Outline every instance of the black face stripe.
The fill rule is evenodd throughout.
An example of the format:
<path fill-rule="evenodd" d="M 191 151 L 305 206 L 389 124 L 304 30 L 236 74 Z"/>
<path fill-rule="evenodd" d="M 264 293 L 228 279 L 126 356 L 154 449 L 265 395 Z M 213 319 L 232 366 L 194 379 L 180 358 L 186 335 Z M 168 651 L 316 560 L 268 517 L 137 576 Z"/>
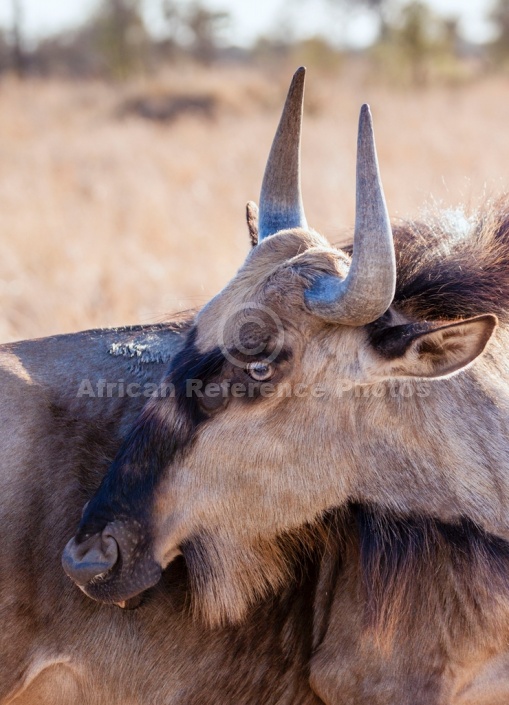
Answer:
<path fill-rule="evenodd" d="M 192 443 L 197 429 L 208 417 L 200 405 L 197 397 L 189 392 L 187 381 L 193 379 L 206 381 L 220 373 L 224 364 L 224 357 L 218 348 L 203 354 L 196 349 L 196 328 L 191 328 L 184 347 L 175 357 L 163 382 L 174 385 L 174 399 L 163 398 L 151 400 L 142 411 L 135 425 L 125 440 L 110 467 L 99 489 L 86 508 L 76 537 L 78 542 L 103 530 L 108 523 L 123 516 L 133 517 L 147 524 L 154 490 L 161 478 L 162 474 L 177 454 Z M 162 406 L 168 404 L 175 405 L 174 416 L 175 422 L 170 428 L 165 420 Z"/>
<path fill-rule="evenodd" d="M 188 337 L 185 347 L 175 358 L 174 363 L 169 370 L 168 381 L 175 386 L 175 398 L 177 406 L 177 415 L 186 417 L 189 424 L 194 430 L 207 418 L 199 403 L 199 399 L 188 384 L 188 380 L 198 380 L 205 384 L 210 380 L 220 375 L 225 363 L 224 355 L 217 347 L 205 353 L 200 353 L 196 347 L 197 328 L 193 328 Z"/>

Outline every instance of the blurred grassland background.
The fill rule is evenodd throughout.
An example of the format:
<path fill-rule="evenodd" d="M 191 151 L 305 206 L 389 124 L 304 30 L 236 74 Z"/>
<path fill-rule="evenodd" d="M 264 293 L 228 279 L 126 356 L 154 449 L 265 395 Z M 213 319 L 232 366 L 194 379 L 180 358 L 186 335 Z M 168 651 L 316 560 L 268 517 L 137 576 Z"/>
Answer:
<path fill-rule="evenodd" d="M 96 327 L 157 322 L 177 311 L 202 305 L 227 282 L 242 262 L 249 247 L 244 217 L 245 201 L 258 198 L 264 165 L 293 69 L 302 64 L 309 65 L 303 145 L 303 189 L 309 223 L 335 242 L 346 240 L 353 224 L 356 127 L 360 103 L 370 102 L 374 114 L 380 163 L 390 212 L 394 218 L 422 217 L 441 208 L 473 210 L 478 204 L 509 189 L 509 2 L 486 3 L 494 35 L 482 45 L 465 41 L 455 18 L 438 16 L 422 2 L 366 2 L 363 11 L 376 17 L 377 38 L 361 50 L 341 43 L 341 21 L 336 43 L 319 36 L 305 39 L 264 36 L 251 47 L 233 47 L 222 40 L 221 29 L 229 15 L 193 2 L 165 2 L 166 31 L 152 37 L 145 24 L 141 0 L 103 0 L 83 25 L 58 35 L 28 41 L 23 37 L 22 2 L 13 2 L 13 26 L 2 29 L 0 41 L 0 342 Z M 338 19 L 331 0 L 331 22 Z M 349 4 L 343 0 L 343 19 Z"/>

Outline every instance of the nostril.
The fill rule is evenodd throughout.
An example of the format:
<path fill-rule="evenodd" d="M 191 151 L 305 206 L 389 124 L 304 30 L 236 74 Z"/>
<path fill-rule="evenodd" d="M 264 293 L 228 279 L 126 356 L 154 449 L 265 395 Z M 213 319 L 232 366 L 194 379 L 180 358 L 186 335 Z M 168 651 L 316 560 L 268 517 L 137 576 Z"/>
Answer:
<path fill-rule="evenodd" d="M 62 563 L 64 570 L 73 581 L 82 586 L 108 571 L 117 563 L 119 556 L 118 544 L 111 535 L 105 535 L 101 533 L 90 537 L 78 544 L 74 538 L 69 541 L 64 550 L 62 558 Z"/>

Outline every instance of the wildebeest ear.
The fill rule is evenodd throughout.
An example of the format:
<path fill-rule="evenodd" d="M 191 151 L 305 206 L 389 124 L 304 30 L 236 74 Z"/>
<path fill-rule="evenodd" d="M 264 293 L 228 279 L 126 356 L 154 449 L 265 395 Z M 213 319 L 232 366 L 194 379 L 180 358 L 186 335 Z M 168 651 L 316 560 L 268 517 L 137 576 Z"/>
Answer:
<path fill-rule="evenodd" d="M 497 324 L 496 316 L 489 314 L 478 316 L 459 322 L 442 325 L 438 327 L 432 323 L 416 323 L 395 326 L 379 330 L 374 329 L 371 334 L 371 342 L 376 352 L 385 360 L 381 364 L 381 371 L 376 363 L 373 370 L 375 374 L 380 371 L 383 377 L 408 377 L 441 378 L 449 376 L 469 365 L 483 352 Z"/>
<path fill-rule="evenodd" d="M 257 205 L 253 201 L 249 201 L 246 206 L 246 217 L 249 233 L 251 244 L 254 248 L 258 243 L 258 218 L 259 210 Z"/>

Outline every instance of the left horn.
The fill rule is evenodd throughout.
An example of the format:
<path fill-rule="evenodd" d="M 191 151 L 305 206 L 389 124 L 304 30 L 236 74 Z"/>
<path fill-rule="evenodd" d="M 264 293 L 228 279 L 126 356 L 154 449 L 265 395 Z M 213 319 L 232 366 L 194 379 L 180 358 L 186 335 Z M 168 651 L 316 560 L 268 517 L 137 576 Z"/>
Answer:
<path fill-rule="evenodd" d="M 296 72 L 293 77 L 283 111 L 268 159 L 263 179 L 260 200 L 258 242 L 280 230 L 298 227 L 307 227 L 301 195 L 300 178 L 300 145 L 304 90 L 305 68 L 301 67 Z"/>
<path fill-rule="evenodd" d="M 343 280 L 336 276 L 324 275 L 317 279 L 306 293 L 306 302 L 309 309 L 319 317 L 329 322 L 355 326 L 365 325 L 379 318 L 390 306 L 394 297 L 396 281 L 396 267 L 393 238 L 378 167 L 371 114 L 368 105 L 362 105 L 359 123 L 357 162 L 356 211 L 354 242 L 352 260 L 347 278 Z"/>

